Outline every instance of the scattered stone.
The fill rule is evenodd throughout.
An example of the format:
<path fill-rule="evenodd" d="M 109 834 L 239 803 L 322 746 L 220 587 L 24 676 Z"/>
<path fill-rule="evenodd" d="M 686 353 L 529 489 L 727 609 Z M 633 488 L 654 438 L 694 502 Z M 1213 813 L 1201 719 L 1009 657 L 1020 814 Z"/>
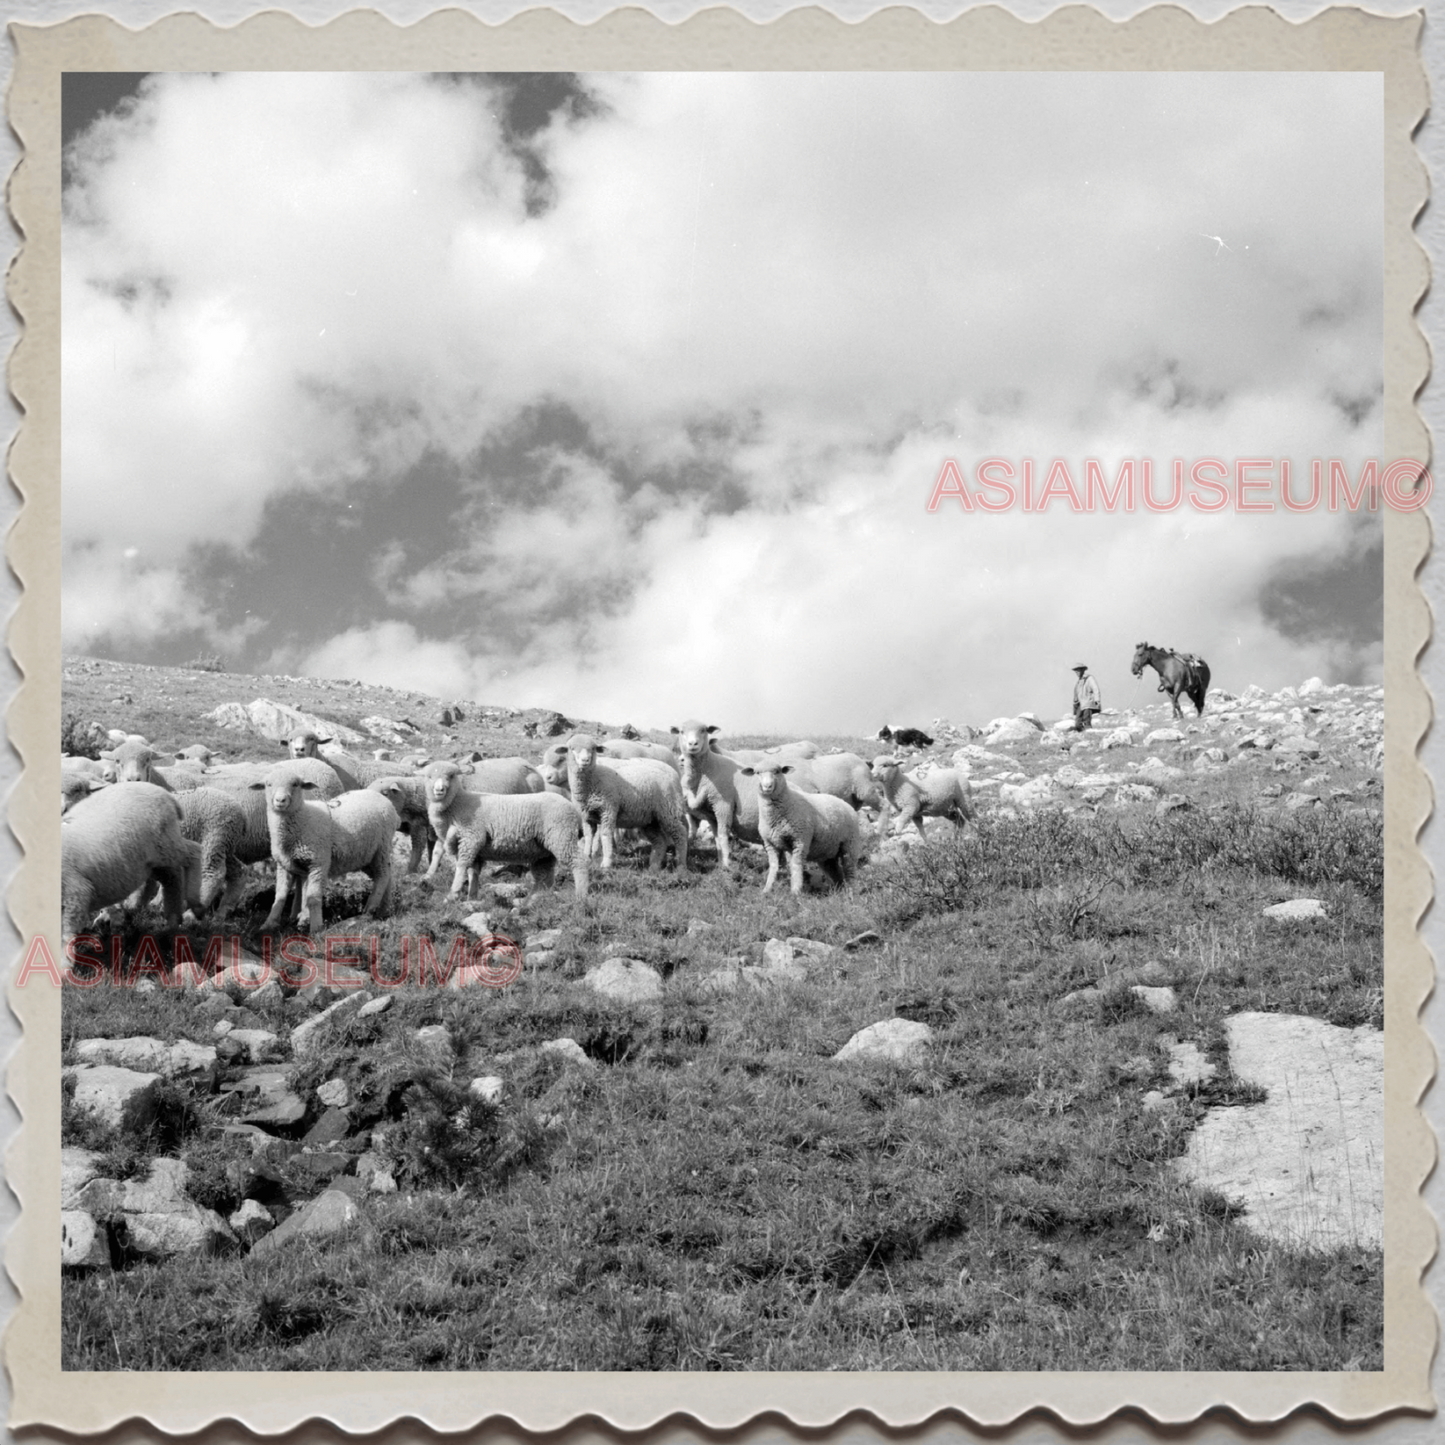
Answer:
<path fill-rule="evenodd" d="M 371 1192 L 382 1194 L 393 1193 L 397 1192 L 397 1183 L 392 1173 L 388 1170 L 378 1169 L 370 1175 L 369 1188 Z"/>
<path fill-rule="evenodd" d="M 1263 911 L 1263 916 L 1275 919 L 1290 921 L 1300 921 L 1327 917 L 1321 900 L 1301 898 L 1291 900 L 1266 907 Z"/>
<path fill-rule="evenodd" d="M 344 1109 L 350 1103 L 350 1090 L 344 1078 L 336 1077 L 325 1082 L 317 1090 L 318 1102 L 328 1109 Z"/>
<path fill-rule="evenodd" d="M 1276 744 L 1277 752 L 1313 759 L 1321 755 L 1321 747 L 1315 740 L 1297 734 L 1280 738 Z"/>
<path fill-rule="evenodd" d="M 236 1211 L 228 1217 L 227 1223 L 239 1239 L 253 1246 L 257 1240 L 275 1228 L 274 1218 L 268 1209 L 256 1199 L 246 1199 Z"/>
<path fill-rule="evenodd" d="M 500 1100 L 505 1086 L 503 1078 L 493 1075 L 474 1077 L 468 1088 L 469 1095 L 491 1104 L 497 1104 Z"/>
<path fill-rule="evenodd" d="M 494 932 L 491 917 L 486 911 L 475 911 L 462 920 L 464 927 L 475 936 L 480 938 L 490 935 Z"/>
<path fill-rule="evenodd" d="M 525 940 L 523 946 L 525 951 L 530 954 L 533 949 L 542 950 L 555 950 L 562 937 L 562 930 L 558 928 L 552 928 L 529 935 Z"/>
<path fill-rule="evenodd" d="M 260 1125 L 289 1126 L 299 1123 L 306 1113 L 305 1102 L 288 1086 L 286 1069 L 271 1067 L 249 1067 L 235 1080 L 223 1082 L 219 1091 L 235 1100 L 229 1103 L 229 1110 L 239 1122 Z"/>
<path fill-rule="evenodd" d="M 1318 806 L 1321 800 L 1317 795 L 1305 792 L 1295 791 L 1285 796 L 1282 806 L 1287 810 L 1294 811 L 1302 808 Z"/>
<path fill-rule="evenodd" d="M 272 978 L 250 992 L 244 1000 L 244 1006 L 254 1010 L 266 1010 L 280 1006 L 284 1001 L 284 993 L 279 980 Z"/>
<path fill-rule="evenodd" d="M 1144 1110 L 1151 1113 L 1165 1111 L 1175 1107 L 1175 1101 L 1168 1097 L 1158 1089 L 1151 1089 L 1145 1093 L 1142 1101 Z"/>
<path fill-rule="evenodd" d="M 1120 786 L 1116 793 L 1116 800 L 1121 803 L 1150 803 L 1154 801 L 1156 794 L 1153 788 L 1145 784 L 1139 783 L 1131 783 Z"/>
<path fill-rule="evenodd" d="M 697 936 L 721 933 L 720 925 L 703 920 L 694 918 L 688 921 L 686 931 L 689 936 Z"/>
<path fill-rule="evenodd" d="M 1170 1055 L 1169 1070 L 1177 1088 L 1206 1082 L 1215 1077 L 1217 1071 L 1216 1066 L 1207 1059 L 1195 1043 L 1189 1041 L 1177 1042 L 1170 1040 L 1167 1046 Z"/>
<path fill-rule="evenodd" d="M 598 994 L 619 1002 L 640 1002 L 661 998 L 664 983 L 658 972 L 640 960 L 612 957 L 587 972 L 583 980 L 584 984 Z"/>
<path fill-rule="evenodd" d="M 184 1193 L 188 1172 L 183 1161 L 166 1158 L 153 1159 L 146 1179 L 119 1181 L 96 1179 L 82 1189 L 78 1204 L 97 1221 L 109 1224 L 123 1250 L 149 1260 L 161 1260 L 192 1252 L 219 1253 L 237 1241 L 221 1216 L 196 1204 Z"/>
<path fill-rule="evenodd" d="M 291 1045 L 293 1056 L 298 1059 L 304 1058 L 319 1050 L 324 1032 L 328 1024 L 340 1021 L 346 1013 L 366 1003 L 370 996 L 362 989 L 330 1005 L 320 1013 L 293 1028 L 291 1035 Z"/>
<path fill-rule="evenodd" d="M 388 994 L 369 1001 L 361 1006 L 358 1012 L 358 1017 L 372 1017 L 385 1012 L 391 1008 L 394 1002 L 393 996 Z"/>
<path fill-rule="evenodd" d="M 62 1071 L 62 1078 L 75 1078 L 73 1102 L 77 1108 L 91 1112 L 113 1131 L 127 1127 L 142 1128 L 154 1114 L 156 1089 L 161 1077 L 155 1072 L 140 1072 L 116 1066 L 101 1065 L 97 1066 L 72 1066 Z"/>
<path fill-rule="evenodd" d="M 1156 815 L 1161 816 L 1180 810 L 1192 809 L 1193 805 L 1189 798 L 1181 794 L 1170 794 L 1161 799 L 1156 806 Z"/>
<path fill-rule="evenodd" d="M 795 953 L 800 953 L 814 958 L 825 959 L 835 954 L 837 950 L 835 946 L 816 940 L 801 937 L 791 936 L 785 941 Z"/>
<path fill-rule="evenodd" d="M 839 1061 L 858 1059 L 887 1059 L 902 1063 L 915 1064 L 924 1061 L 933 1030 L 925 1023 L 899 1018 L 891 1018 L 867 1027 L 854 1034 L 833 1057 Z"/>
<path fill-rule="evenodd" d="M 1142 983 L 1152 985 L 1159 985 L 1165 983 L 1170 975 L 1168 971 L 1159 961 L 1151 960 L 1143 965 L 1138 971 L 1137 980 Z"/>
<path fill-rule="evenodd" d="M 1037 721 L 1020 718 L 996 720 L 981 740 L 985 747 L 989 747 L 1036 741 L 1040 738 L 1043 730 Z"/>
<path fill-rule="evenodd" d="M 545 1042 L 541 1046 L 541 1051 L 558 1054 L 567 1064 L 587 1068 L 595 1067 L 594 1062 L 576 1040 L 570 1037 L 563 1037 Z"/>
<path fill-rule="evenodd" d="M 1150 1011 L 1157 1013 L 1172 1013 L 1177 1007 L 1177 997 L 1173 988 L 1166 986 L 1152 986 L 1138 984 L 1130 986 L 1130 992 L 1140 999 Z"/>
<path fill-rule="evenodd" d="M 98 1177 L 97 1156 L 91 1151 L 73 1146 L 62 1146 L 60 1153 L 61 1209 L 76 1208 L 79 1194 L 86 1184 Z"/>
<path fill-rule="evenodd" d="M 63 1269 L 110 1269 L 111 1263 L 108 1239 L 89 1211 L 61 1209 L 61 1264 Z"/>
<path fill-rule="evenodd" d="M 545 949 L 527 950 L 524 956 L 524 963 L 533 969 L 547 966 L 552 962 L 555 956 L 555 952 Z"/>
<path fill-rule="evenodd" d="M 280 1037 L 271 1030 L 238 1028 L 232 1027 L 226 1037 L 231 1044 L 240 1046 L 244 1056 L 252 1063 L 261 1063 L 279 1058 L 283 1051 Z"/>
<path fill-rule="evenodd" d="M 234 1026 L 228 1019 L 221 1019 L 216 1022 L 213 1028 L 213 1033 L 216 1037 L 221 1038 L 230 1033 Z"/>
<path fill-rule="evenodd" d="M 433 1024 L 417 1028 L 414 1035 L 416 1041 L 426 1052 L 443 1061 L 449 1061 L 455 1052 L 449 1029 L 443 1024 Z"/>
<path fill-rule="evenodd" d="M 506 902 L 521 901 L 527 893 L 527 886 L 519 883 L 502 882 L 489 884 L 493 896 L 501 901 Z"/>
<path fill-rule="evenodd" d="M 1100 991 L 1092 986 L 1073 991 L 1063 996 L 1059 1001 L 1061 1006 L 1069 1007 L 1081 1004 L 1091 1004 L 1101 997 Z"/>
<path fill-rule="evenodd" d="M 1155 729 L 1144 737 L 1144 744 L 1148 746 L 1158 743 L 1178 743 L 1184 741 L 1184 734 L 1177 729 L 1167 727 Z"/>
<path fill-rule="evenodd" d="M 259 1240 L 251 1250 L 251 1259 L 266 1257 L 302 1239 L 322 1240 L 337 1236 L 352 1226 L 360 1217 L 360 1209 L 347 1194 L 339 1190 L 330 1189 L 289 1217 L 276 1229 Z"/>

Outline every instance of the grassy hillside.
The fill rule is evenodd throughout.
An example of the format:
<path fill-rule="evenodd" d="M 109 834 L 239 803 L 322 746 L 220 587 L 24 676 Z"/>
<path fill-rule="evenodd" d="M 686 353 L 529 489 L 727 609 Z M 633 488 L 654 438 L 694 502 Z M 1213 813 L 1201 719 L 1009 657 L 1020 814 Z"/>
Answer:
<path fill-rule="evenodd" d="M 63 1041 L 139 1036 L 217 1044 L 217 1023 L 272 1030 L 305 1117 L 257 1136 L 237 1130 L 226 1085 L 245 1070 L 223 1050 L 216 1082 L 165 1084 L 150 1125 L 116 1133 L 67 1103 L 64 1143 L 93 1150 L 106 1179 L 142 1178 L 158 1154 L 186 1160 L 191 1198 L 225 1217 L 252 1197 L 281 1222 L 333 1182 L 349 1191 L 359 1216 L 344 1232 L 271 1251 L 140 1262 L 111 1238 L 113 1268 L 69 1272 L 63 1284 L 63 1364 L 69 1369 L 1380 1369 L 1383 1355 L 1380 1251 L 1295 1252 L 1256 1235 L 1223 1197 L 1183 1186 L 1170 1168 L 1204 1109 L 1256 1097 L 1231 1075 L 1222 1024 L 1240 1010 L 1308 1013 L 1346 1027 L 1381 1024 L 1383 847 L 1370 692 L 1324 696 L 1309 720 L 1319 757 L 1241 746 L 1244 738 L 1287 727 L 1296 698 L 1226 701 L 1177 741 L 1099 749 L 1103 729 L 1069 752 L 1044 733 L 973 764 L 982 816 L 966 834 L 932 824 L 928 844 L 880 849 L 847 894 L 762 895 L 763 856 L 744 846 L 729 877 L 701 844 L 690 873 L 647 874 L 644 853 L 628 854 L 580 906 L 568 887 L 511 905 L 511 875 L 495 876 L 481 905 L 453 903 L 419 877 L 402 878 L 393 917 L 361 922 L 359 878 L 327 900 L 327 928 L 361 961 L 375 938 L 382 984 L 399 969 L 403 940 L 431 936 L 441 956 L 477 906 L 526 947 L 523 974 L 506 988 L 398 988 L 386 1013 L 342 1016 L 313 1053 L 287 1057 L 289 1033 L 347 990 L 319 987 L 228 1005 L 211 990 L 67 989 Z M 197 724 L 217 704 L 266 696 L 351 725 L 372 714 L 410 717 L 432 750 L 537 751 L 520 717 L 463 703 L 466 723 L 443 730 L 438 699 L 313 680 L 239 677 L 71 660 L 64 708 L 169 745 L 202 740 L 235 756 L 275 756 L 277 746 Z M 854 1032 L 889 1017 L 927 1023 L 933 1041 L 908 1063 L 835 1061 Z M 642 961 L 664 980 L 658 1000 L 619 1004 L 582 981 L 609 954 Z M 1179 1087 L 1169 1075 L 1170 1044 L 1191 1039 L 1216 1068 L 1211 1080 Z M 232 929 L 253 954 L 272 889 L 259 873 Z M 1266 905 L 1303 894 L 1324 902 L 1324 920 L 1283 925 L 1261 914 Z M 834 947 L 795 953 L 788 973 L 765 972 L 767 940 L 792 937 Z M 1061 781 L 1039 805 L 994 800 L 1044 774 Z M 1174 1011 L 1153 1013 L 1133 985 L 1174 988 Z M 128 961 L 153 918 L 115 925 Z M 349 1104 L 329 1110 L 316 1091 L 339 1079 Z M 468 1092 L 484 1076 L 503 1081 L 494 1103 Z M 540 1047 L 573 1038 L 585 1064 Z M 379 1166 L 398 1187 L 380 1194 L 367 1182 Z"/>

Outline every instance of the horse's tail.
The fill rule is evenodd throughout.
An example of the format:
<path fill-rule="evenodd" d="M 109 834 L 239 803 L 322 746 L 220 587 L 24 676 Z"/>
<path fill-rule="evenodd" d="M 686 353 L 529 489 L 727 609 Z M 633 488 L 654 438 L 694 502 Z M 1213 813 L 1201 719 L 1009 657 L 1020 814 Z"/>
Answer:
<path fill-rule="evenodd" d="M 1208 664 L 1200 658 L 1190 673 L 1188 694 L 1196 707 L 1197 714 L 1201 716 L 1205 709 L 1205 703 L 1211 675 Z"/>

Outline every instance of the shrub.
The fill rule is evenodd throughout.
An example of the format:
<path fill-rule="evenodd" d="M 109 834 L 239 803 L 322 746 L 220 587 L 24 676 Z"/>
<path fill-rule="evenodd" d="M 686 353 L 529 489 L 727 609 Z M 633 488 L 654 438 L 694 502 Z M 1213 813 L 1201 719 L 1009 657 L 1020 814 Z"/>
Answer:
<path fill-rule="evenodd" d="M 98 760 L 102 749 L 108 741 L 104 730 L 96 722 L 83 720 L 78 713 L 66 712 L 61 719 L 61 753 Z"/>
<path fill-rule="evenodd" d="M 218 655 L 200 655 L 183 665 L 191 670 L 215 673 L 223 673 L 227 671 L 227 667 L 223 659 Z"/>

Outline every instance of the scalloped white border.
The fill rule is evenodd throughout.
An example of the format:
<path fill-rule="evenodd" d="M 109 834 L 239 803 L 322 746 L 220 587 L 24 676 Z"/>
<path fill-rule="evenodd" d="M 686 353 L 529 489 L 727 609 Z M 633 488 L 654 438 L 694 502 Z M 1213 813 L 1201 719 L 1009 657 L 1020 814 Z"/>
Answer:
<path fill-rule="evenodd" d="M 1073 1425 L 1105 1418 L 1126 1405 L 1163 1421 L 1185 1421 L 1223 1405 L 1247 1420 L 1277 1420 L 1312 1402 L 1342 1419 L 1366 1419 L 1394 1407 L 1429 1408 L 1428 1369 L 1436 1322 L 1414 1279 L 1434 1248 L 1434 1227 L 1417 1194 L 1435 1144 L 1413 1106 L 1434 1065 L 1415 1015 L 1429 986 L 1430 963 L 1414 927 L 1430 896 L 1429 872 L 1413 840 L 1429 811 L 1429 783 L 1413 756 L 1430 711 L 1414 662 L 1429 633 L 1429 614 L 1413 576 L 1429 548 L 1426 518 L 1387 513 L 1387 954 L 1389 959 L 1387 1368 L 1383 1375 L 510 1375 L 204 1375 L 61 1375 L 57 1368 L 58 1286 L 48 1225 L 58 1207 L 55 1148 L 30 1147 L 30 1138 L 58 1139 L 58 999 L 51 990 L 10 992 L 29 1035 L 10 1073 L 10 1091 L 30 1123 L 6 1160 L 17 1191 L 30 1206 L 9 1244 L 7 1263 L 24 1296 L 5 1343 L 16 1392 L 12 1420 L 91 1432 L 137 1417 L 171 1430 L 191 1430 L 226 1416 L 268 1433 L 317 1417 L 357 1431 L 405 1418 L 452 1430 L 500 1417 L 539 1431 L 588 1417 L 633 1430 L 674 1415 L 726 1428 L 777 1410 L 802 1427 L 862 1415 L 892 1427 L 944 1415 L 996 1426 L 1042 1406 Z M 28 239 L 8 288 L 27 330 L 11 362 L 11 387 L 28 412 L 10 467 L 27 500 L 7 550 L 27 592 L 11 626 L 11 647 L 28 680 L 9 717 L 15 746 L 35 759 L 12 797 L 12 829 L 41 858 L 56 856 L 53 772 L 58 709 L 58 577 L 53 543 L 58 533 L 58 171 L 55 72 L 64 68 L 436 67 L 440 66 L 866 67 L 880 63 L 931 67 L 966 34 L 969 64 L 1006 52 L 1004 64 L 1045 66 L 1037 46 L 1063 46 L 1075 62 L 1121 38 L 1113 21 L 1072 6 L 1031 27 L 990 6 L 939 29 L 912 10 L 892 10 L 850 25 L 818 10 L 794 11 L 762 28 L 729 11 L 708 11 L 677 27 L 637 10 L 613 12 L 584 27 L 544 10 L 492 27 L 454 10 L 400 30 L 374 12 L 353 12 L 318 30 L 275 11 L 223 32 L 194 14 L 130 32 L 99 16 L 44 30 L 13 31 L 20 50 L 11 119 L 35 161 L 12 178 L 12 209 Z M 1163 45 L 1180 68 L 1289 68 L 1277 49 L 1316 45 L 1309 68 L 1337 68 L 1384 38 L 1387 71 L 1386 452 L 1423 457 L 1429 442 L 1412 400 L 1427 373 L 1426 347 L 1411 314 L 1425 286 L 1426 258 L 1408 229 L 1424 198 L 1424 172 L 1408 141 L 1425 103 L 1412 21 L 1338 11 L 1301 27 L 1260 9 L 1206 27 L 1175 7 L 1156 7 L 1128 24 L 1134 51 Z M 53 868 L 26 866 L 10 892 L 11 913 L 23 933 L 56 935 Z"/>

